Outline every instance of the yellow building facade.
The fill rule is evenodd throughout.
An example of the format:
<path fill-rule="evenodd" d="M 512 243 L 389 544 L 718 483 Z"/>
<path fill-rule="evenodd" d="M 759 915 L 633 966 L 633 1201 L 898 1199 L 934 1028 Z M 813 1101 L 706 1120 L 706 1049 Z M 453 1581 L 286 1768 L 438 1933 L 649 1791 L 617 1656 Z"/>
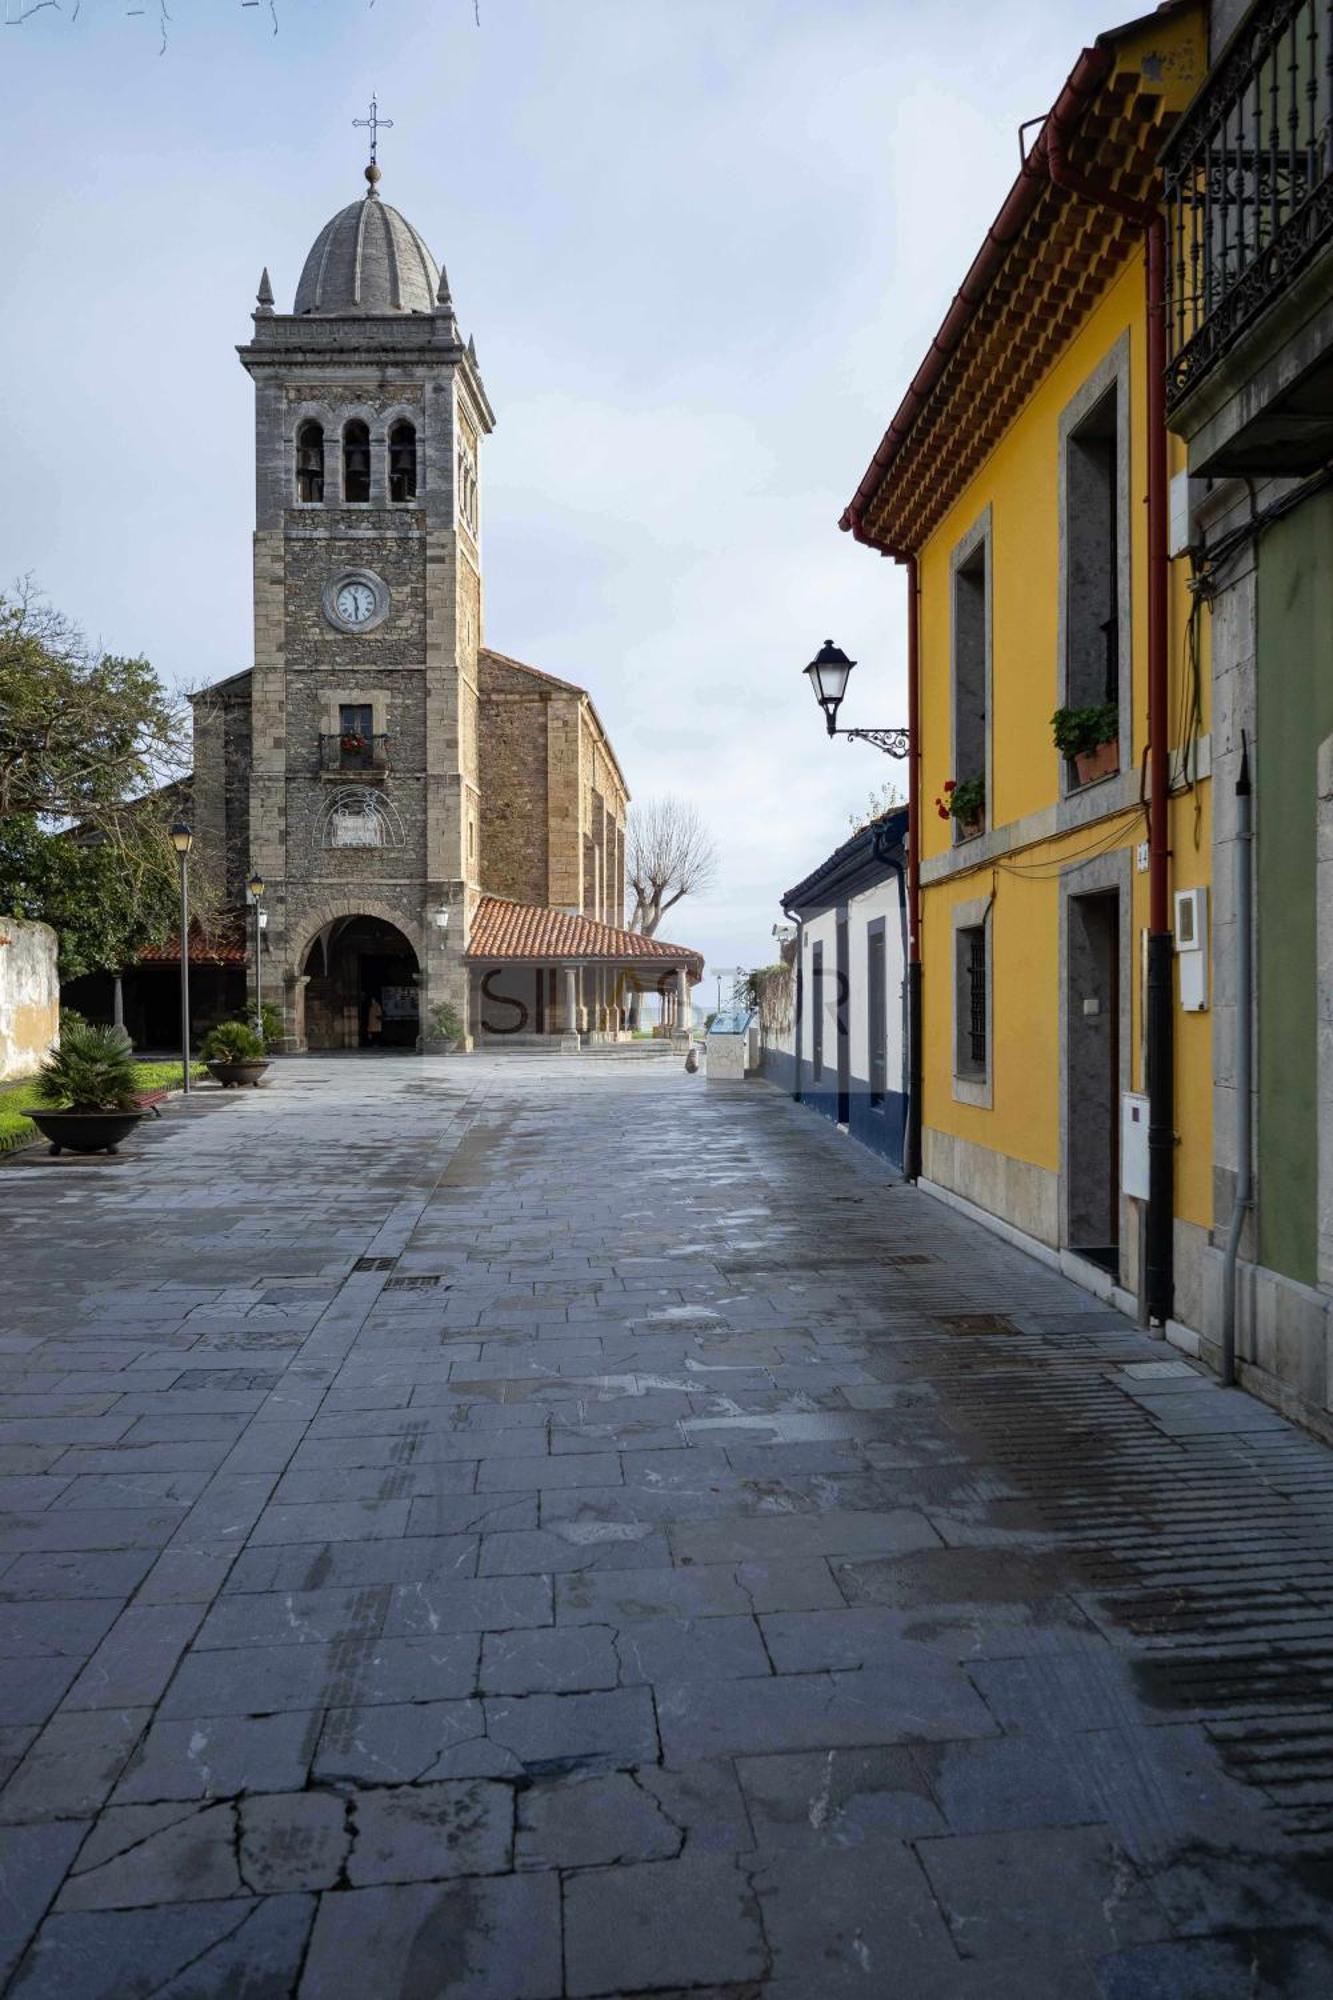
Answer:
<path fill-rule="evenodd" d="M 1205 71 L 1199 10 L 1178 5 L 1106 36 L 1080 59 L 849 513 L 860 538 L 909 563 L 916 597 L 914 793 L 918 875 L 920 1178 L 942 1195 L 981 1211 L 1128 1308 L 1139 1296 L 1146 1201 L 1149 659 L 1149 319 L 1146 236 L 1127 205 L 1152 201 L 1156 151 Z M 1166 568 L 1166 677 L 1171 787 L 1164 813 L 1176 958 L 1173 995 L 1174 1065 L 1173 1314 L 1185 1343 L 1204 1318 L 1202 1251 L 1212 1226 L 1212 1064 L 1206 938 L 1211 822 L 1206 624 L 1195 612 L 1186 559 Z M 1168 480 L 1184 463 L 1173 442 L 1166 460 Z M 1051 161 L 1079 187 L 1054 184 Z M 1064 753 L 1086 738 L 1080 762 Z"/>

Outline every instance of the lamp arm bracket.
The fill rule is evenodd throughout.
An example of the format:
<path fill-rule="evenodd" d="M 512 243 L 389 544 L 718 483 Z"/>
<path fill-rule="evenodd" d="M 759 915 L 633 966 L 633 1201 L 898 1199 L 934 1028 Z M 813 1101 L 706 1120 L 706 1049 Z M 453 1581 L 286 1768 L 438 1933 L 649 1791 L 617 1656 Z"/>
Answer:
<path fill-rule="evenodd" d="M 837 729 L 834 733 L 842 735 L 850 740 L 858 740 L 868 742 L 890 756 L 901 759 L 907 757 L 910 752 L 909 731 L 905 728 L 876 729 L 872 728 L 852 728 L 848 729 Z"/>

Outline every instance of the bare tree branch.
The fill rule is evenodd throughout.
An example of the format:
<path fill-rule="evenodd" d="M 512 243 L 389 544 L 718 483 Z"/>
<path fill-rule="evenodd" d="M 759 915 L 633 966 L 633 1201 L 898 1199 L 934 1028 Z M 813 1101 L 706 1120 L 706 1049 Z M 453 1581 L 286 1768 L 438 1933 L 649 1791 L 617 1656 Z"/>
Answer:
<path fill-rule="evenodd" d="M 717 849 L 695 806 L 669 794 L 631 808 L 628 833 L 627 880 L 635 902 L 631 927 L 650 937 L 655 934 L 664 914 L 687 895 L 701 892 L 715 880 L 718 864 Z"/>

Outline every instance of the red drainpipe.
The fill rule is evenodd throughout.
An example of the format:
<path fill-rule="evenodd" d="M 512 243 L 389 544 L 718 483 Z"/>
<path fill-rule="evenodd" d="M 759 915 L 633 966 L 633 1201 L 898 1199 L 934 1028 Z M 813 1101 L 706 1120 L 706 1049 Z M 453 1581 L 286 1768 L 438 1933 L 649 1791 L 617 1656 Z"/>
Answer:
<path fill-rule="evenodd" d="M 1149 1318 L 1164 1324 L 1173 1313 L 1174 1134 L 1174 1079 L 1173 944 L 1169 903 L 1169 832 L 1168 662 L 1169 658 L 1167 438 L 1165 410 L 1166 328 L 1166 224 L 1160 209 L 1088 178 L 1070 166 L 1067 154 L 1068 124 L 1057 106 L 1045 125 L 1045 157 L 1052 182 L 1079 198 L 1125 216 L 1145 232 L 1146 249 L 1149 823 L 1149 922 L 1147 1015 L 1145 1025 L 1149 1094 L 1149 1193 L 1146 1236 L 1146 1304 Z"/>
<path fill-rule="evenodd" d="M 908 769 L 909 790 L 908 907 L 908 970 L 909 1070 L 907 1116 L 904 1138 L 904 1175 L 911 1180 L 919 1179 L 922 1165 L 922 1093 L 923 1087 L 920 857 L 921 805 L 921 745 L 919 707 L 919 596 L 918 557 L 910 551 L 900 559 L 906 566 L 908 587 L 908 715 L 909 744 Z"/>

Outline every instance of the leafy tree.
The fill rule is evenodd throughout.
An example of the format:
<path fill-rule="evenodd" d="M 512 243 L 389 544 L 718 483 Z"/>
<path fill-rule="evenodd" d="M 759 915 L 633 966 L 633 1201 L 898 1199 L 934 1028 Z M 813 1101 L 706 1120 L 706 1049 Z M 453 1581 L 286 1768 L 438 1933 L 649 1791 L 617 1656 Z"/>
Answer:
<path fill-rule="evenodd" d="M 176 917 L 177 863 L 166 833 L 180 796 L 169 782 L 188 767 L 189 735 L 183 704 L 163 687 L 146 660 L 114 657 L 89 644 L 80 631 L 25 583 L 0 601 L 0 911 L 49 923 L 59 934 L 62 978 L 125 966 L 172 934 Z M 192 905 L 207 929 L 213 901 L 206 869 L 196 869 Z"/>
<path fill-rule="evenodd" d="M 100 969 L 114 970 L 132 964 L 146 948 L 159 945 L 173 934 L 177 919 L 177 863 L 159 815 L 116 842 L 45 831 L 33 815 L 0 818 L 0 908 L 15 916 L 48 923 L 58 934 L 60 976 L 66 981 Z"/>
<path fill-rule="evenodd" d="M 189 758 L 189 735 L 182 703 L 164 688 L 146 660 L 117 657 L 90 645 L 76 626 L 23 583 L 11 597 L 0 596 L 0 821 L 26 817 L 50 826 L 72 821 L 116 844 L 136 820 L 135 801 L 187 770 Z"/>

